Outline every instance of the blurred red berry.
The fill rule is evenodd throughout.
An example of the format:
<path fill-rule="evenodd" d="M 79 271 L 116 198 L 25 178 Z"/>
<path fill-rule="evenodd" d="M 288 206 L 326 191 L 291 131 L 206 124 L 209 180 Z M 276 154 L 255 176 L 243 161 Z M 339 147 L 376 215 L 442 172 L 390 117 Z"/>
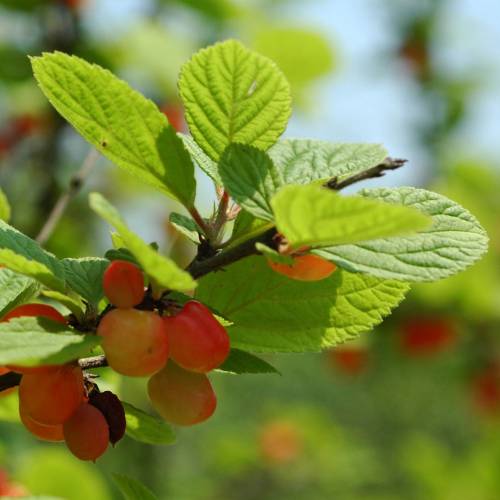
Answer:
<path fill-rule="evenodd" d="M 366 348 L 360 347 L 339 347 L 341 348 L 336 348 L 328 353 L 328 355 L 332 365 L 339 371 L 347 375 L 358 375 L 365 371 L 368 365 L 369 354 Z"/>
<path fill-rule="evenodd" d="M 472 396 L 475 407 L 484 414 L 500 416 L 500 365 L 497 363 L 487 367 L 475 375 L 472 381 Z"/>
<path fill-rule="evenodd" d="M 288 463 L 296 459 L 300 454 L 303 448 L 302 441 L 297 425 L 291 422 L 282 420 L 276 420 L 265 425 L 261 432 L 259 441 L 261 453 L 267 461 L 276 464 Z"/>
<path fill-rule="evenodd" d="M 166 104 L 161 107 L 161 111 L 165 114 L 169 122 L 177 132 L 186 132 L 186 124 L 184 116 L 183 107 L 179 104 Z"/>
<path fill-rule="evenodd" d="M 401 347 L 404 352 L 411 356 L 425 356 L 444 351 L 452 346 L 456 341 L 457 334 L 454 322 L 448 318 L 438 317 L 415 317 L 406 320 L 401 327 Z"/>

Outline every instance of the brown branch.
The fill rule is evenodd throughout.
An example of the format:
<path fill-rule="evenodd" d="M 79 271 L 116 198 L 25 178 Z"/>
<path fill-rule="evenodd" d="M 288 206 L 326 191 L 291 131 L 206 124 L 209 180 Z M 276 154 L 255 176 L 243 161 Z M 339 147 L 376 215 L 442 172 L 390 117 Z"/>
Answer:
<path fill-rule="evenodd" d="M 85 358 L 78 360 L 78 363 L 81 368 L 85 370 L 86 369 L 105 367 L 108 366 L 107 360 L 106 359 L 104 355 L 99 355 L 97 356 L 96 356 Z"/>
<path fill-rule="evenodd" d="M 387 157 L 383 162 L 375 166 L 346 178 L 339 182 L 338 177 L 331 178 L 325 185 L 327 187 L 334 190 L 340 190 L 348 186 L 358 182 L 372 178 L 376 178 L 384 176 L 386 171 L 399 169 L 401 167 L 407 162 L 407 160 Z"/>
<path fill-rule="evenodd" d="M 248 240 L 237 246 L 229 248 L 220 252 L 213 256 L 202 260 L 196 259 L 192 261 L 186 270 L 195 278 L 199 278 L 211 272 L 219 269 L 246 257 L 259 254 L 254 245 L 259 242 L 270 246 L 274 246 L 273 238 L 276 234 L 276 228 L 271 228 L 264 233 Z"/>
<path fill-rule="evenodd" d="M 13 372 L 9 372 L 5 374 L 0 376 L 0 393 L 11 388 L 15 387 L 19 385 L 21 379 L 21 375 L 17 373 Z"/>

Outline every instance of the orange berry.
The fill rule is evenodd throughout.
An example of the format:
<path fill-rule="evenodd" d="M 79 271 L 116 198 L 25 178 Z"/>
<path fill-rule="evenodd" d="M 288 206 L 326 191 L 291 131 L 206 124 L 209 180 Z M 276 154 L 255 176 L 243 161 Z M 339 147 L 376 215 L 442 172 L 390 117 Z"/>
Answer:
<path fill-rule="evenodd" d="M 144 376 L 151 375 L 161 369 L 167 361 L 169 349 L 167 336 L 162 318 L 154 312 L 131 309 L 115 309 L 106 314 L 100 323 L 97 332 L 103 339 L 102 344 L 109 366 L 119 373 L 130 376 Z"/>
<path fill-rule="evenodd" d="M 127 261 L 114 260 L 107 268 L 103 276 L 103 286 L 104 292 L 110 303 L 119 308 L 124 309 L 129 309 L 141 303 L 144 297 L 144 278 L 141 270 L 133 264 Z"/>
<path fill-rule="evenodd" d="M 57 442 L 64 441 L 63 431 L 62 424 L 54 425 L 44 425 L 37 422 L 23 412 L 20 407 L 20 417 L 21 421 L 28 431 L 40 439 L 46 441 L 50 441 Z"/>
<path fill-rule="evenodd" d="M 205 421 L 214 413 L 217 403 L 215 394 L 208 378 L 205 374 L 186 371 L 170 360 L 165 367 L 148 381 L 148 391 L 149 397 L 154 407 L 165 420 L 174 424 L 182 426 L 190 426 Z"/>
<path fill-rule="evenodd" d="M 94 461 L 104 454 L 108 446 L 109 440 L 109 428 L 106 420 L 102 413 L 95 407 L 87 403 L 82 403 L 68 420 L 63 424 L 63 431 L 66 444 L 73 455 L 82 460 L 90 460 Z"/>
<path fill-rule="evenodd" d="M 268 260 L 268 264 L 273 270 L 290 278 L 302 281 L 316 281 L 324 279 L 331 275 L 336 269 L 336 265 L 314 254 L 306 254 L 293 257 L 293 263 L 289 265 L 287 264 L 278 263 Z"/>

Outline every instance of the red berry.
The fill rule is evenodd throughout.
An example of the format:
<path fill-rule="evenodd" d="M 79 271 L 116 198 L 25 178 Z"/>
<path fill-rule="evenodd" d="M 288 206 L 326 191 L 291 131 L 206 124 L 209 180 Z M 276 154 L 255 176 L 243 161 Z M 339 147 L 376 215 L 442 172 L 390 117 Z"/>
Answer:
<path fill-rule="evenodd" d="M 183 109 L 179 104 L 166 104 L 160 108 L 162 112 L 163 112 L 174 129 L 178 132 L 186 132 L 186 126 Z"/>
<path fill-rule="evenodd" d="M 301 453 L 303 446 L 302 440 L 297 425 L 291 422 L 285 421 L 275 421 L 267 424 L 264 428 L 260 436 L 260 448 L 265 459 L 272 463 L 287 463 L 296 459 Z"/>
<path fill-rule="evenodd" d="M 144 278 L 141 270 L 136 266 L 130 262 L 119 260 L 114 260 L 107 268 L 103 277 L 103 286 L 104 292 L 110 303 L 119 308 L 128 309 L 133 307 L 141 303 L 144 297 Z"/>
<path fill-rule="evenodd" d="M 496 416 L 500 415 L 500 365 L 495 363 L 485 368 L 474 377 L 472 381 L 472 393 L 474 403 L 478 410 L 487 415 L 492 415 Z"/>
<path fill-rule="evenodd" d="M 368 361 L 368 352 L 365 348 L 357 347 L 339 347 L 329 352 L 330 358 L 337 369 L 343 373 L 349 375 L 358 375 L 366 369 Z"/>
<path fill-rule="evenodd" d="M 408 354 L 414 356 L 424 356 L 433 354 L 445 350 L 455 343 L 457 334 L 454 324 L 450 319 L 441 317 L 417 317 L 408 319 L 402 326 L 401 331 L 402 335 L 401 342 L 402 349 Z"/>
<path fill-rule="evenodd" d="M 20 306 L 19 306 L 7 313 L 2 319 L 2 321 L 9 321 L 10 319 L 24 317 L 43 317 L 62 324 L 67 324 L 66 318 L 62 315 L 53 307 L 45 304 L 25 304 Z"/>
<path fill-rule="evenodd" d="M 119 373 L 131 376 L 146 376 L 155 373 L 165 365 L 168 357 L 169 345 L 164 323 L 161 317 L 154 312 L 131 309 L 115 309 L 106 314 L 99 324 L 97 332 L 103 339 L 102 344 L 109 366 Z"/>
<path fill-rule="evenodd" d="M 273 270 L 290 278 L 302 281 L 318 281 L 329 277 L 336 269 L 336 265 L 333 263 L 313 254 L 304 255 L 293 257 L 293 263 L 289 265 L 275 262 L 268 260 L 268 264 Z"/>
<path fill-rule="evenodd" d="M 187 370 L 205 373 L 221 365 L 228 356 L 230 349 L 230 340 L 225 328 L 221 325 L 206 306 L 196 301 L 188 301 L 177 315 L 163 317 L 170 344 L 170 356 L 176 363 Z"/>
<path fill-rule="evenodd" d="M 81 403 L 84 398 L 84 388 L 83 373 L 80 367 L 73 365 L 65 365 L 53 368 L 43 373 L 24 374 L 21 379 L 19 390 L 20 411 L 40 424 L 49 425 L 55 425 L 60 424 L 67 420 Z"/>
<path fill-rule="evenodd" d="M 189 426 L 202 422 L 210 417 L 214 412 L 217 404 L 216 397 L 209 380 L 205 374 L 196 373 L 184 370 L 170 360 L 165 367 L 148 381 L 148 391 L 149 397 L 154 407 L 165 420 L 174 424 L 182 426 Z"/>
<path fill-rule="evenodd" d="M 109 430 L 107 422 L 102 413 L 95 407 L 87 403 L 82 403 L 67 421 L 63 424 L 63 431 L 66 444 L 70 451 L 78 458 L 82 460 L 90 460 L 94 461 L 104 454 L 108 446 L 109 440 Z"/>

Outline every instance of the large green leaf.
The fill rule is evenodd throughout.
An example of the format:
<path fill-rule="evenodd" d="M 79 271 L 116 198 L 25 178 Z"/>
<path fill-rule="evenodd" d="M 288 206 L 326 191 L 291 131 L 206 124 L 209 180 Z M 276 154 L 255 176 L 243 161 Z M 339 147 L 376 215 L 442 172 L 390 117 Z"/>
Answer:
<path fill-rule="evenodd" d="M 61 261 L 64 267 L 66 280 L 69 287 L 91 304 L 97 305 L 104 295 L 102 282 L 104 272 L 109 264 L 109 260 L 100 258 L 91 258 L 69 259 L 64 259 Z"/>
<path fill-rule="evenodd" d="M 22 275 L 17 274 L 6 268 L 2 268 L 0 271 L 0 318 L 13 308 L 28 301 L 37 295 L 40 287 L 36 281 Z"/>
<path fill-rule="evenodd" d="M 219 163 L 219 173 L 224 186 L 237 203 L 256 217 L 266 220 L 273 220 L 273 216 L 270 201 L 273 196 L 284 184 L 281 174 L 275 167 L 269 156 L 263 151 L 251 146 L 240 144 L 231 144 L 224 152 Z"/>
<path fill-rule="evenodd" d="M 165 117 L 151 101 L 106 70 L 76 57 L 55 51 L 31 59 L 35 76 L 42 90 L 59 113 L 75 127 L 78 132 L 101 152 L 118 166 L 189 207 L 193 205 L 195 193 L 194 167 L 189 155 L 185 149 L 183 143 Z"/>
<path fill-rule="evenodd" d="M 299 139 L 287 139 L 278 142 L 268 152 L 277 168 L 281 173 L 286 184 L 306 184 L 320 180 L 325 180 L 336 177 L 341 178 L 363 171 L 380 163 L 386 158 L 388 153 L 382 145 L 365 143 L 333 143 L 319 140 Z"/>
<path fill-rule="evenodd" d="M 0 188 L 0 220 L 2 220 L 8 223 L 11 215 L 11 209 L 7 198 L 2 190 Z"/>
<path fill-rule="evenodd" d="M 128 403 L 123 402 L 126 419 L 126 432 L 128 436 L 137 441 L 149 444 L 158 445 L 169 445 L 175 442 L 175 435 L 171 427 L 164 421 L 150 415 Z"/>
<path fill-rule="evenodd" d="M 182 67 L 179 83 L 180 92 L 185 108 L 187 121 L 193 137 L 211 159 L 217 161 L 227 146 L 234 142 L 253 145 L 265 150 L 275 143 L 286 127 L 291 111 L 290 87 L 283 74 L 271 60 L 247 49 L 240 43 L 234 40 L 228 40 L 199 51 Z"/>
<path fill-rule="evenodd" d="M 123 474 L 113 473 L 112 476 L 114 481 L 120 490 L 125 500 L 157 500 L 157 498 L 152 491 L 139 481 Z"/>
<path fill-rule="evenodd" d="M 41 318 L 26 317 L 13 319 L 7 322 L 0 323 L 0 365 L 13 364 L 19 364 L 29 366 L 34 366 L 44 364 L 62 364 L 88 354 L 100 341 L 99 336 L 76 334 L 61 324 Z"/>
<path fill-rule="evenodd" d="M 197 286 L 191 275 L 177 266 L 173 260 L 161 255 L 128 228 L 115 208 L 103 197 L 97 193 L 91 193 L 89 198 L 91 208 L 99 215 L 116 229 L 124 242 L 128 250 L 132 253 L 147 275 L 159 286 L 174 290 L 183 291 L 191 290 Z"/>
<path fill-rule="evenodd" d="M 399 281 L 387 280 L 338 270 L 329 278 L 315 282 L 304 282 L 293 280 L 272 271 L 263 257 L 250 257 L 227 267 L 224 273 L 213 273 L 202 278 L 196 294 L 196 298 L 214 308 L 235 324 L 228 327 L 233 347 L 254 352 L 297 352 L 318 351 L 346 341 L 372 329 L 401 302 L 409 288 L 408 284 Z"/>
<path fill-rule="evenodd" d="M 421 189 L 409 188 L 364 189 L 360 194 L 366 197 L 382 200 L 387 203 L 400 204 L 415 208 L 431 217 L 433 222 L 432 226 L 418 234 L 402 237 L 378 239 L 353 245 L 343 245 L 321 249 L 315 252 L 350 271 L 366 273 L 383 278 L 389 278 L 410 281 L 434 281 L 457 273 L 474 263 L 488 250 L 488 236 L 474 216 L 464 208 L 442 195 Z"/>
<path fill-rule="evenodd" d="M 195 244 L 200 244 L 200 235 L 202 231 L 197 224 L 193 219 L 187 216 L 174 212 L 172 212 L 169 217 L 169 221 L 176 230 L 185 236 Z"/>
<path fill-rule="evenodd" d="M 284 235 L 292 246 L 299 247 L 304 245 L 316 247 L 356 242 L 382 237 L 411 233 L 426 228 L 432 220 L 415 209 L 391 204 L 358 196 L 343 196 L 331 190 L 314 184 L 305 186 L 292 185 L 282 188 L 273 198 L 271 202 L 278 231 Z"/>
<path fill-rule="evenodd" d="M 64 278 L 64 269 L 62 265 L 55 256 L 45 251 L 32 239 L 0 220 L 0 263 L 14 271 L 24 275 L 32 277 L 48 287 L 60 291 L 64 291 L 65 287 Z"/>

